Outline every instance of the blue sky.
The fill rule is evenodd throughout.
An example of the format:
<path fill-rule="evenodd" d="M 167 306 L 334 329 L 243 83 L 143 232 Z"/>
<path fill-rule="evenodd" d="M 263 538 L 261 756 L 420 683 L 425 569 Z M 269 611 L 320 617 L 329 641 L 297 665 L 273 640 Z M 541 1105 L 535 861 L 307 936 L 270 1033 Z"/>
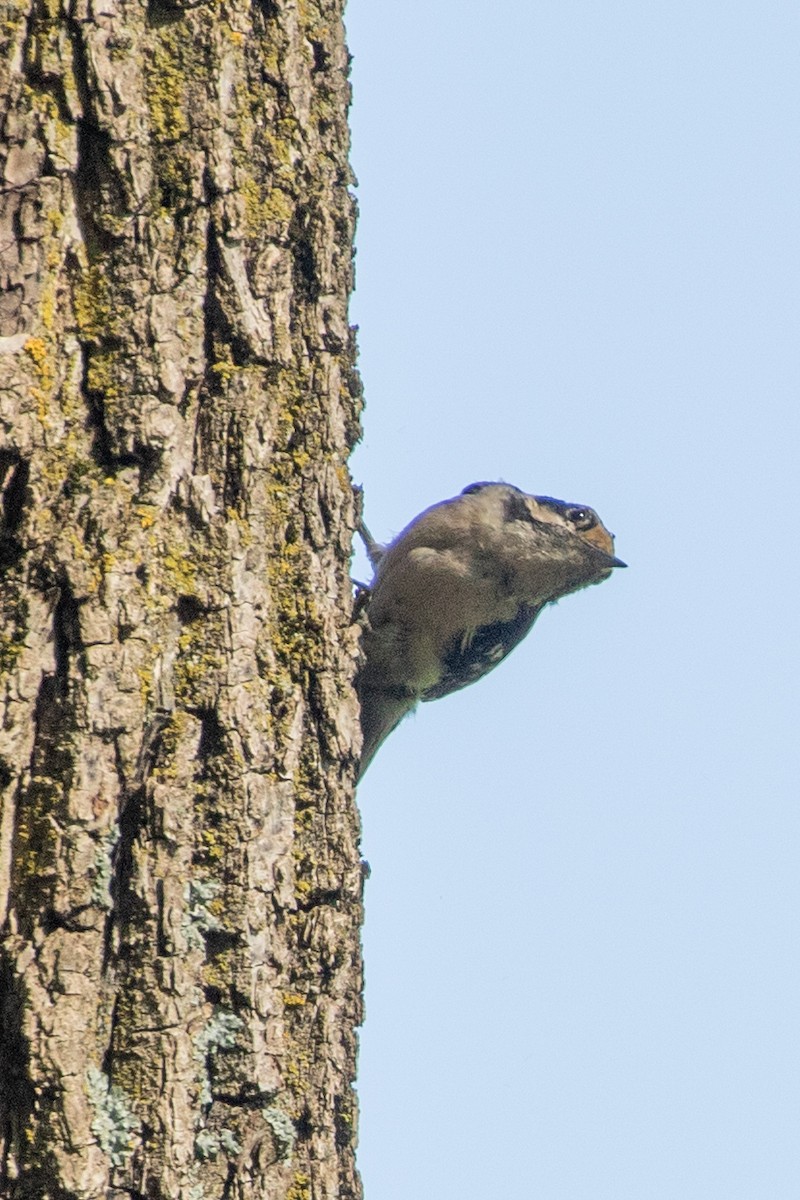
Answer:
<path fill-rule="evenodd" d="M 800 1110 L 798 552 L 800 193 L 800 13 L 786 3 L 523 3 L 428 0 L 389 5 L 350 0 L 346 17 L 353 63 L 353 163 L 359 182 L 357 288 L 353 303 L 366 394 L 365 437 L 352 462 L 373 534 L 388 539 L 423 508 L 482 478 L 596 507 L 630 569 L 549 609 L 511 659 L 474 688 L 424 707 L 388 740 L 359 789 L 370 878 L 365 936 L 367 1015 L 360 1058 L 361 1166 L 368 1200 L 517 1200 L 795 1200 L 800 1192 Z"/>

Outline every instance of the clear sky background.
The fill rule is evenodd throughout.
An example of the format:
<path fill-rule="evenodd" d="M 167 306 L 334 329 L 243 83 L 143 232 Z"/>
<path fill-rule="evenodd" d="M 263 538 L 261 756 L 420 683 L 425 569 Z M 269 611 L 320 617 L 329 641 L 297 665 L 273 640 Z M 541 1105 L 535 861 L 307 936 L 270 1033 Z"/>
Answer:
<path fill-rule="evenodd" d="M 800 9 L 779 2 L 525 0 L 350 0 L 346 22 L 354 60 L 353 155 L 361 210 L 354 305 L 367 403 L 364 440 L 353 461 L 374 535 L 387 540 L 423 508 L 485 478 L 596 507 L 630 569 L 549 609 L 509 661 L 473 689 L 423 707 L 386 742 L 359 791 L 371 877 L 366 889 L 366 1016 L 360 1060 L 361 1166 L 368 1200 L 796 1200 L 800 1195 L 800 820 L 798 483 L 800 371 Z"/>

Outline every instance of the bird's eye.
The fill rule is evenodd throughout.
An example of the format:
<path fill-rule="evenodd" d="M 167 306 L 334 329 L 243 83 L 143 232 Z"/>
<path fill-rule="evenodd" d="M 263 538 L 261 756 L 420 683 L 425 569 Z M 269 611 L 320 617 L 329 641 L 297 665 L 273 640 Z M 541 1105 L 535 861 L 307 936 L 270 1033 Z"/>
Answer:
<path fill-rule="evenodd" d="M 567 520 L 578 530 L 587 530 L 595 526 L 597 522 L 597 518 L 591 509 L 577 507 L 568 509 L 566 513 Z"/>

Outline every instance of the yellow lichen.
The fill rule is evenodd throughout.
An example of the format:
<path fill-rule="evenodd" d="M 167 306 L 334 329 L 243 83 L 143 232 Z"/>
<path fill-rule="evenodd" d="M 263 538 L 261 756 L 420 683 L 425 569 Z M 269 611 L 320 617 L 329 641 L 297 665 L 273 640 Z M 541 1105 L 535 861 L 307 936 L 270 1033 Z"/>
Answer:
<path fill-rule="evenodd" d="M 139 519 L 142 529 L 148 529 L 154 525 L 158 517 L 158 510 L 155 506 L 147 505 L 138 505 L 135 510 Z"/>
<path fill-rule="evenodd" d="M 239 189 L 243 200 L 245 217 L 245 228 L 248 236 L 256 238 L 263 237 L 265 228 L 271 223 L 278 223 L 282 234 L 291 220 L 294 212 L 294 203 L 283 188 L 260 186 L 253 178 L 246 178 L 241 184 Z"/>
<path fill-rule="evenodd" d="M 46 342 L 41 337 L 31 337 L 26 341 L 24 349 L 33 362 L 38 383 L 31 389 L 37 408 L 37 417 L 43 425 L 47 424 L 49 407 L 55 384 L 55 369 L 52 357 Z"/>
<path fill-rule="evenodd" d="M 195 594 L 197 583 L 195 563 L 186 555 L 171 549 L 163 557 L 162 564 L 170 585 L 174 593 L 184 595 Z"/>
<path fill-rule="evenodd" d="M 211 369 L 217 377 L 221 385 L 227 384 L 237 374 L 240 369 L 234 364 L 226 360 L 220 360 L 212 364 Z"/>
<path fill-rule="evenodd" d="M 83 272 L 76 284 L 73 297 L 74 312 L 79 336 L 86 340 L 98 340 L 100 336 L 114 331 L 117 322 L 108 280 L 101 265 L 92 265 Z"/>
<path fill-rule="evenodd" d="M 306 997 L 298 993 L 287 992 L 283 994 L 283 1002 L 286 1007 L 303 1007 L 307 1002 Z"/>
<path fill-rule="evenodd" d="M 286 1194 L 286 1200 L 310 1200 L 311 1193 L 310 1182 L 310 1177 L 303 1172 L 297 1171 L 294 1176 L 293 1180 Z"/>

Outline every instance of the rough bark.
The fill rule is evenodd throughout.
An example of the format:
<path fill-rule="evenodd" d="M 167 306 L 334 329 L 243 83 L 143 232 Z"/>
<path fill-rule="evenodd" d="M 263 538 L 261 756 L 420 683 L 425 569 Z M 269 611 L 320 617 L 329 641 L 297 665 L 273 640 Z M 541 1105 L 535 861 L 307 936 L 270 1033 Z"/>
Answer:
<path fill-rule="evenodd" d="M 327 1200 L 361 1195 L 354 1164 L 354 1030 L 360 1019 L 361 868 L 351 780 L 358 742 L 348 565 L 354 508 L 346 458 L 358 431 L 360 403 L 348 317 L 354 207 L 348 191 L 347 64 L 339 0 L 227 0 L 218 4 L 77 0 L 23 0 L 4 9 L 0 26 L 0 466 L 2 534 L 0 917 L 4 920 L 0 970 L 0 1192 L 7 1197 L 250 1197 Z"/>

